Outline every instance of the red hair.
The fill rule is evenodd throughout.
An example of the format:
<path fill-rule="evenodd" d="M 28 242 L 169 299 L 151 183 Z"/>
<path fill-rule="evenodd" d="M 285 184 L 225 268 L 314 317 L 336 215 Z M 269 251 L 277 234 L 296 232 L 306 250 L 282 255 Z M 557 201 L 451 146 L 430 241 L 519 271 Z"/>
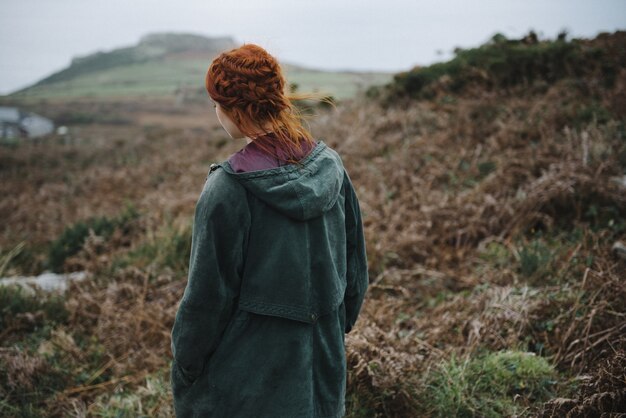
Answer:
<path fill-rule="evenodd" d="M 265 151 L 277 158 L 290 163 L 297 163 L 306 143 L 313 146 L 315 141 L 307 129 L 302 126 L 303 116 L 292 101 L 309 98 L 316 98 L 332 104 L 330 100 L 317 94 L 285 94 L 285 79 L 278 61 L 264 49 L 256 44 L 245 44 L 237 48 L 223 52 L 214 59 L 208 68 L 205 79 L 205 87 L 210 98 L 221 105 L 223 110 L 237 126 L 244 135 L 251 138 Z M 253 136 L 265 125 L 270 125 L 270 135 Z M 283 152 L 275 152 L 277 147 Z"/>

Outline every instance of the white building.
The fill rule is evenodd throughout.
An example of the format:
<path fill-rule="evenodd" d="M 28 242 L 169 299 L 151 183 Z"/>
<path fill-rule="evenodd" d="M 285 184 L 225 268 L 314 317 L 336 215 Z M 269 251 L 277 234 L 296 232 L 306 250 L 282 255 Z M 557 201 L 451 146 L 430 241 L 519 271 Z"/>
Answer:
<path fill-rule="evenodd" d="M 13 138 L 34 138 L 45 135 L 50 134 L 54 131 L 54 124 L 51 120 L 36 114 L 29 112 L 24 112 L 15 107 L 4 107 L 0 106 L 0 138 L 6 139 Z"/>

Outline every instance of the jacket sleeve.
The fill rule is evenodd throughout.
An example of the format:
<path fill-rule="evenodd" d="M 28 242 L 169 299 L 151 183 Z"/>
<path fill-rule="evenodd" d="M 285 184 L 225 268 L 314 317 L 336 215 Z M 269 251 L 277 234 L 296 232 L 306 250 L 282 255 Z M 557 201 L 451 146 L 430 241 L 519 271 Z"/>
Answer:
<path fill-rule="evenodd" d="M 367 257 L 366 252 L 366 247 L 362 222 L 360 206 L 354 188 L 347 172 L 345 172 L 346 189 L 345 202 L 346 235 L 347 249 L 347 286 L 344 301 L 346 309 L 346 324 L 345 333 L 349 333 L 355 324 L 361 308 L 369 282 Z"/>
<path fill-rule="evenodd" d="M 195 208 L 187 284 L 176 315 L 171 335 L 171 346 L 173 357 L 172 374 L 178 373 L 184 384 L 191 384 L 201 374 L 205 363 L 214 351 L 234 309 L 234 302 L 239 293 L 243 265 L 244 249 L 246 244 L 250 217 L 245 192 L 241 187 L 232 187 L 232 180 L 226 178 L 226 173 L 213 173 L 208 176 Z"/>

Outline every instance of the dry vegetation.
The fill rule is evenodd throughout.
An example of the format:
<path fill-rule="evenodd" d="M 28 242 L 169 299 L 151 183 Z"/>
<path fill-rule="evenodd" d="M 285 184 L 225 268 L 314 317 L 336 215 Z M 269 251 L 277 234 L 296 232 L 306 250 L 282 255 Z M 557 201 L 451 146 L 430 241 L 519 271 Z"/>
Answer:
<path fill-rule="evenodd" d="M 451 92 L 445 76 L 428 85 L 428 98 L 375 95 L 340 104 L 337 110 L 322 112 L 311 124 L 312 132 L 340 152 L 356 186 L 365 223 L 371 284 L 357 327 L 347 338 L 349 369 L 349 417 L 490 416 L 582 417 L 626 413 L 626 285 L 626 261 L 611 249 L 615 242 L 626 242 L 626 105 L 625 36 L 620 32 L 594 41 L 618 63 L 613 85 L 605 85 L 602 72 L 579 73 L 541 84 L 507 86 L 506 92 L 469 81 L 466 88 Z M 169 336 L 177 301 L 184 290 L 193 207 L 211 161 L 222 160 L 242 146 L 227 139 L 208 107 L 175 108 L 169 103 L 57 103 L 51 111 L 68 118 L 79 113 L 93 123 L 72 126 L 72 140 L 51 139 L 41 143 L 0 149 L 1 203 L 0 267 L 4 274 L 33 274 L 55 265 L 66 271 L 88 270 L 91 280 L 73 284 L 65 297 L 32 297 L 16 290 L 0 289 L 0 416 L 172 416 L 168 384 Z"/>

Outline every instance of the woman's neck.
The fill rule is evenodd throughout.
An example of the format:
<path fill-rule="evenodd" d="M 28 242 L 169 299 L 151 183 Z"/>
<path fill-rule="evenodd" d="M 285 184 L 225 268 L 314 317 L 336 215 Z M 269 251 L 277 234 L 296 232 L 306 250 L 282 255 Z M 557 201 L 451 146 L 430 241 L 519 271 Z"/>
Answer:
<path fill-rule="evenodd" d="M 252 137 L 245 137 L 247 144 L 251 143 L 255 139 L 261 136 L 264 136 L 269 135 L 275 133 L 272 131 L 268 131 L 270 132 L 263 132 L 258 135 L 255 136 L 251 138 Z"/>

